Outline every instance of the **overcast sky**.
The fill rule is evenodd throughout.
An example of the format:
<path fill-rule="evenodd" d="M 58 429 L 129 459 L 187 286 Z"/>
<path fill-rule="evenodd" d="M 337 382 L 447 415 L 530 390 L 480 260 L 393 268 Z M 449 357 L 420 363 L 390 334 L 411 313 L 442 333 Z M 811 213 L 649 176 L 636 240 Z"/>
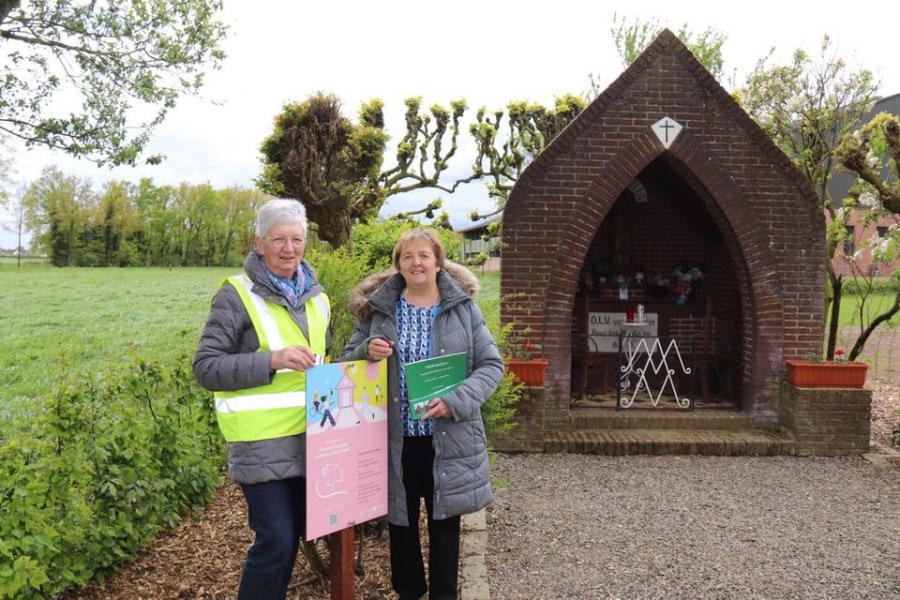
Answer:
<path fill-rule="evenodd" d="M 228 55 L 221 70 L 210 73 L 200 98 L 184 98 L 155 133 L 148 152 L 167 155 L 163 165 L 109 170 L 43 150 L 24 151 L 13 143 L 16 174 L 20 181 L 34 180 L 45 165 L 56 164 L 68 173 L 90 178 L 98 186 L 109 178 L 135 181 L 147 175 L 160 184 L 209 182 L 216 187 L 249 186 L 259 171 L 258 145 L 271 129 L 272 118 L 286 101 L 300 101 L 319 89 L 342 98 L 346 115 L 354 117 L 362 100 L 376 96 L 384 99 L 389 132 L 395 140 L 402 135 L 403 98 L 421 95 L 425 107 L 464 96 L 470 106 L 469 117 L 479 105 L 498 109 L 514 98 L 549 102 L 559 93 L 581 93 L 589 87 L 588 73 L 596 74 L 605 88 L 622 70 L 609 32 L 614 16 L 656 18 L 674 30 L 686 21 L 695 32 L 710 26 L 728 35 L 723 51 L 727 70 L 741 83 L 759 58 L 775 46 L 777 62 L 785 62 L 797 46 L 814 53 L 824 33 L 830 35 L 844 59 L 871 69 L 882 83 L 883 96 L 900 92 L 900 69 L 896 65 L 897 22 L 900 10 L 895 3 L 864 4 L 847 13 L 845 3 L 819 1 L 813 4 L 763 0 L 742 4 L 674 1 L 588 2 L 533 2 L 525 1 L 381 2 L 258 0 L 254 2 L 227 0 L 224 18 L 231 28 L 225 48 Z M 450 198 L 435 190 L 390 199 L 381 213 L 390 214 L 418 206 L 439 195 L 455 226 L 465 225 L 471 209 L 490 207 L 483 186 L 472 183 Z M 472 154 L 466 138 L 447 179 L 466 173 Z M 12 234 L 1 232 L 0 247 L 14 246 Z"/>

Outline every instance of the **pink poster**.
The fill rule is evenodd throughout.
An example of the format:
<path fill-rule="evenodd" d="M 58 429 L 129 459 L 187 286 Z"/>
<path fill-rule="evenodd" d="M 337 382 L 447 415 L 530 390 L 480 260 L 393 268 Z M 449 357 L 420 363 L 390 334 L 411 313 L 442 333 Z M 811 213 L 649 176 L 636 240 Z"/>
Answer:
<path fill-rule="evenodd" d="M 387 514 L 387 383 L 386 360 L 375 363 L 367 361 L 335 363 L 314 367 L 306 371 L 307 443 L 306 462 L 307 522 L 306 539 L 318 538 L 334 532 Z"/>

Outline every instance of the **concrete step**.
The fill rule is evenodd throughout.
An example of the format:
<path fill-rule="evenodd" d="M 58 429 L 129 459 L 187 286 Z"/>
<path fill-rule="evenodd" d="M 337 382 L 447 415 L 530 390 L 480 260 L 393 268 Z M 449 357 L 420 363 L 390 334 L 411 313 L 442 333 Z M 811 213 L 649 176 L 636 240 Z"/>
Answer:
<path fill-rule="evenodd" d="M 606 408 L 573 408 L 570 413 L 571 424 L 574 429 L 648 430 L 652 429 L 669 430 L 705 430 L 742 431 L 764 429 L 750 415 L 736 410 L 725 410 L 705 409 L 692 411 L 668 409 L 628 409 L 618 410 Z"/>
<path fill-rule="evenodd" d="M 640 429 L 584 429 L 580 430 L 555 430 L 546 432 L 543 439 L 543 450 L 547 453 L 570 453 L 616 455 L 703 455 L 726 456 L 765 456 L 794 454 L 794 441 L 772 432 L 757 430 L 730 431 L 716 430 Z"/>

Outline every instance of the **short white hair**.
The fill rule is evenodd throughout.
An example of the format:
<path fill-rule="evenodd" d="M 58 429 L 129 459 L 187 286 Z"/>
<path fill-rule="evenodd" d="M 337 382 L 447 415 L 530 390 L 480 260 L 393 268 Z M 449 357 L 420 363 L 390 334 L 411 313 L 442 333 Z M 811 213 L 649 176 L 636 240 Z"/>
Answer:
<path fill-rule="evenodd" d="M 265 237 L 271 227 L 277 224 L 287 223 L 300 225 L 305 236 L 307 232 L 307 221 L 305 207 L 299 201 L 280 198 L 275 198 L 264 204 L 258 211 L 256 226 L 256 235 L 260 237 Z"/>

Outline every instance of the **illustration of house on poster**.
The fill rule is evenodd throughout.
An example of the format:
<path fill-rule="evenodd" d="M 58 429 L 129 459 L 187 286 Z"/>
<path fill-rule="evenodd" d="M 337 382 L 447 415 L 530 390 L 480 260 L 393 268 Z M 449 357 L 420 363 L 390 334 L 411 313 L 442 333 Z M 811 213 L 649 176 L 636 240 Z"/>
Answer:
<path fill-rule="evenodd" d="M 345 372 L 337 386 L 339 408 L 353 408 L 354 403 L 353 392 L 356 386 L 350 378 Z"/>
<path fill-rule="evenodd" d="M 387 514 L 387 395 L 382 391 L 387 389 L 386 362 L 354 361 L 317 366 L 306 371 L 307 425 L 306 445 L 307 539 L 318 538 L 353 525 Z"/>

